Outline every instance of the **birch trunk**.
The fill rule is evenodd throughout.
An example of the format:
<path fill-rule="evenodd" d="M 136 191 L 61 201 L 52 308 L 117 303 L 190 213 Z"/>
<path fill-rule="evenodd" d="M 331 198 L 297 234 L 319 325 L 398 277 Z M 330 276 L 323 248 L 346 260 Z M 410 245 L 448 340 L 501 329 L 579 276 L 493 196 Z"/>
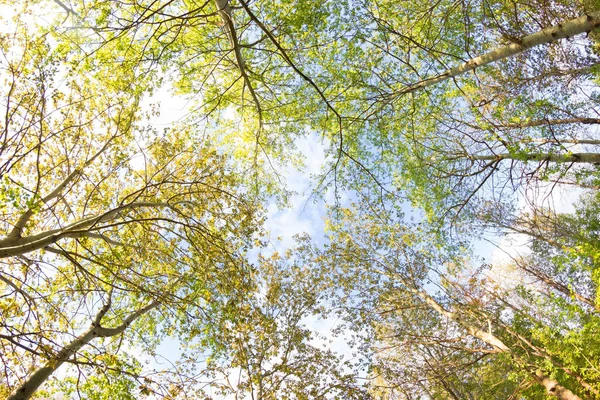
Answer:
<path fill-rule="evenodd" d="M 600 153 L 577 153 L 565 155 L 557 154 L 547 154 L 540 153 L 536 154 L 532 154 L 526 155 L 524 159 L 520 157 L 516 157 L 510 154 L 480 155 L 473 155 L 469 156 L 472 160 L 494 161 L 494 160 L 498 161 L 508 159 L 522 161 L 544 161 L 558 163 L 586 163 L 593 164 L 600 163 Z"/>
<path fill-rule="evenodd" d="M 94 339 L 100 337 L 111 337 L 121 334 L 131 323 L 144 314 L 157 307 L 160 303 L 155 301 L 131 314 L 126 318 L 122 324 L 114 328 L 105 328 L 100 325 L 100 320 L 108 310 L 110 303 L 107 304 L 98 314 L 88 330 L 83 333 L 67 345 L 41 367 L 36 370 L 19 386 L 7 400 L 28 400 L 38 388 L 65 362 L 83 347 Z"/>
<path fill-rule="evenodd" d="M 509 124 L 501 125 L 497 125 L 497 127 L 504 128 L 524 128 L 542 126 L 560 125 L 575 124 L 580 124 L 591 125 L 600 124 L 600 118 L 580 117 L 578 118 L 552 119 Z M 577 143 L 586 144 L 599 144 L 600 141 L 596 140 L 590 140 L 582 139 L 580 140 L 558 140 L 561 142 Z"/>
<path fill-rule="evenodd" d="M 584 15 L 577 18 L 552 27 L 547 28 L 522 38 L 518 43 L 512 43 L 508 45 L 495 48 L 489 52 L 477 57 L 471 59 L 461 65 L 449 69 L 438 75 L 418 82 L 401 89 L 392 95 L 398 96 L 416 91 L 431 86 L 474 70 L 479 67 L 490 64 L 515 55 L 537 46 L 550 43 L 561 39 L 570 38 L 583 33 L 589 32 L 600 26 L 600 11 L 596 11 L 588 15 Z"/>
<path fill-rule="evenodd" d="M 133 210 L 156 208 L 172 208 L 173 206 L 167 203 L 155 202 L 138 202 L 124 205 L 111 210 L 97 216 L 88 217 L 72 223 L 62 228 L 45 231 L 40 233 L 25 237 L 14 237 L 8 236 L 0 240 L 0 258 L 13 257 L 44 248 L 64 238 L 78 238 L 87 236 L 91 233 L 94 234 L 100 231 L 101 224 L 112 220 L 121 214 L 124 214 Z M 96 232 L 90 232 L 93 227 Z"/>
<path fill-rule="evenodd" d="M 482 330 L 468 322 L 457 313 L 453 312 L 447 310 L 425 291 L 407 286 L 410 290 L 423 300 L 427 305 L 435 311 L 458 324 L 471 335 L 492 346 L 500 352 L 511 354 L 513 353 L 511 349 L 493 334 Z M 581 398 L 569 390 L 561 385 L 556 381 L 550 378 L 539 371 L 530 372 L 544 387 L 548 394 L 562 400 L 581 400 Z"/>

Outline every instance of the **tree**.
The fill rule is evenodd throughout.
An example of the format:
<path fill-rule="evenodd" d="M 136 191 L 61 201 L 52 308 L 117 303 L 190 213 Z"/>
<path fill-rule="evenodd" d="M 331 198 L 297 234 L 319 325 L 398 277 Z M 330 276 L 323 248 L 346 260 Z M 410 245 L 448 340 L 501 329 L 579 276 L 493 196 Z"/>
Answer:
<path fill-rule="evenodd" d="M 519 145 L 526 142 L 549 139 L 546 135 L 524 132 L 514 142 L 505 140 L 482 107 L 496 111 L 502 125 L 509 122 L 522 126 L 526 121 L 504 110 L 513 98 L 510 86 L 519 87 L 519 113 L 528 118 L 552 105 L 540 106 L 535 94 L 520 85 L 534 75 L 556 78 L 556 64 L 583 78 L 597 61 L 563 39 L 591 31 L 598 25 L 598 12 L 590 5 L 527 3 L 508 7 L 500 1 L 493 4 L 463 4 L 459 10 L 453 2 L 424 3 L 406 2 L 325 2 L 318 7 L 306 1 L 289 10 L 266 2 L 154 2 L 149 5 L 139 1 L 121 2 L 117 9 L 104 0 L 63 7 L 72 21 L 54 31 L 94 55 L 110 47 L 110 55 L 138 68 L 154 71 L 159 67 L 176 78 L 172 82 L 182 92 L 200 97 L 197 119 L 221 125 L 231 124 L 223 114 L 235 112 L 244 122 L 221 136 L 224 145 L 244 143 L 238 151 L 258 163 L 276 169 L 277 160 L 293 158 L 292 139 L 311 131 L 322 132 L 333 157 L 321 181 L 352 186 L 355 168 L 385 191 L 396 185 L 407 192 L 413 201 L 434 213 L 435 203 L 460 211 L 496 175 L 509 175 L 499 179 L 498 186 L 511 180 L 512 166 L 499 168 L 499 162 L 471 163 L 473 157 L 496 157 L 523 160 L 545 158 L 533 167 L 533 173 L 543 168 L 551 157 L 569 158 L 568 151 L 539 151 Z M 564 95 L 556 102 L 561 110 L 574 110 L 575 96 Z M 517 64 L 524 62 L 550 68 L 518 73 Z M 539 177 L 566 175 L 569 166 L 561 166 Z M 595 117 L 582 113 L 570 119 L 590 120 Z M 576 109 L 589 112 L 594 108 L 581 105 Z M 515 174 L 527 176 L 532 171 L 524 170 Z M 493 149 L 492 154 L 479 154 L 484 149 Z M 442 158 L 441 170 L 435 168 Z M 506 85 L 506 75 L 513 85 Z M 276 180 L 262 179 L 263 184 Z"/>
<path fill-rule="evenodd" d="M 12 400 L 27 399 L 66 361 L 75 355 L 83 347 L 89 344 L 93 339 L 100 338 L 108 338 L 120 335 L 137 319 L 158 306 L 159 302 L 155 301 L 139 309 L 127 316 L 121 324 L 113 328 L 104 327 L 101 322 L 103 317 L 110 308 L 111 299 L 110 294 L 107 302 L 98 313 L 91 324 L 90 328 L 49 358 L 45 365 L 35 370 L 14 392 L 8 399 Z"/>
<path fill-rule="evenodd" d="M 407 88 L 403 88 L 394 93 L 393 96 L 399 96 L 437 84 L 474 70 L 479 67 L 499 61 L 505 58 L 512 57 L 531 48 L 563 39 L 572 37 L 582 33 L 590 32 L 600 25 L 600 13 L 596 12 L 581 16 L 575 19 L 567 21 L 558 25 L 546 28 L 538 32 L 526 36 L 522 38 L 515 39 L 513 43 L 495 48 L 484 54 L 471 59 L 460 65 L 452 68 L 440 74 L 409 85 Z"/>
<path fill-rule="evenodd" d="M 7 78 L 3 89 L 2 158 L 1 172 L 2 222 L 0 287 L 2 291 L 0 330 L 4 372 L 2 393 L 15 399 L 29 398 L 42 384 L 49 392 L 56 383 L 48 378 L 65 363 L 75 366 L 80 380 L 108 378 L 115 372 L 125 391 L 123 396 L 132 396 L 148 376 L 135 359 L 129 360 L 121 349 L 123 341 L 151 352 L 166 333 L 178 327 L 181 336 L 209 321 L 202 316 L 208 300 L 245 287 L 243 256 L 260 224 L 260 198 L 252 197 L 235 162 L 188 126 L 174 126 L 160 133 L 146 125 L 140 103 L 147 88 L 135 68 L 99 66 L 86 76 L 87 66 L 69 64 L 73 55 L 60 46 L 53 48 L 44 32 L 37 35 L 18 22 L 14 34 L 2 37 L 3 68 Z M 186 318 L 196 318 L 195 326 L 185 326 Z M 75 390 L 65 380 L 61 392 Z M 85 387 L 75 382 L 76 391 Z"/>
<path fill-rule="evenodd" d="M 326 288 L 329 284 L 326 274 L 310 265 L 310 261 L 303 257 L 301 250 L 309 238 L 301 238 L 298 249 L 291 250 L 283 257 L 276 253 L 267 258 L 260 257 L 253 277 L 257 290 L 249 296 L 247 292 L 240 292 L 228 302 L 225 313 L 220 314 L 221 319 L 211 326 L 215 349 L 207 361 L 204 373 L 213 383 L 205 390 L 207 396 L 228 398 L 232 397 L 262 399 L 370 399 L 366 389 L 357 382 L 357 367 L 348 359 L 318 344 L 328 339 L 317 334 L 305 325 L 309 319 L 322 317 L 323 309 L 327 307 Z M 197 363 L 196 349 L 192 347 L 190 353 L 185 355 L 186 363 Z"/>
<path fill-rule="evenodd" d="M 507 196 L 524 185 L 533 185 L 549 179 L 583 179 L 594 171 L 593 166 L 573 167 L 571 161 L 583 161 L 570 153 L 596 153 L 596 148 L 573 146 L 594 143 L 586 129 L 597 120 L 597 95 L 589 80 L 597 61 L 592 51 L 593 41 L 584 45 L 590 50 L 583 51 L 567 42 L 550 40 L 550 45 L 523 50 L 522 43 L 533 43 L 545 35 L 544 30 L 534 33 L 540 26 L 548 30 L 564 26 L 560 16 L 594 13 L 594 8 L 586 4 L 579 8 L 559 3 L 554 6 L 514 3 L 514 10 L 501 3 L 488 6 L 460 5 L 461 9 L 445 2 L 430 4 L 395 2 L 379 2 L 372 12 L 382 36 L 373 39 L 384 60 L 378 64 L 379 92 L 367 114 L 370 132 L 364 131 L 350 154 L 368 166 L 384 181 L 390 183 L 384 188 L 404 190 L 414 206 L 425 208 L 431 218 L 461 213 L 467 205 L 475 208 L 477 199 Z M 391 68 L 388 60 L 394 60 L 396 69 Z M 509 58 L 503 60 L 498 56 L 510 54 Z"/>
<path fill-rule="evenodd" d="M 207 2 L 120 2 L 116 8 L 114 2 L 102 1 L 76 3 L 70 8 L 72 21 L 63 26 L 56 27 L 57 34 L 82 46 L 89 53 L 103 52 L 107 44 L 113 56 L 137 68 L 153 71 L 159 67 L 164 69 L 166 76 L 173 75 L 172 83 L 179 91 L 200 99 L 196 119 L 213 121 L 222 125 L 228 121 L 223 112 L 234 112 L 243 122 L 242 126 L 236 123 L 229 129 L 236 131 L 227 136 L 223 126 L 222 133 L 229 143 L 243 141 L 245 145 L 239 148 L 260 159 L 261 151 L 267 157 L 288 157 L 291 136 L 304 132 L 303 120 L 322 120 L 320 115 L 321 105 L 299 100 L 297 96 L 304 95 L 312 99 L 315 92 L 321 101 L 328 102 L 328 94 L 321 89 L 320 79 L 302 71 L 320 68 L 321 62 L 308 57 L 297 59 L 295 49 L 310 49 L 309 40 L 316 46 L 330 38 L 324 32 L 334 25 L 327 20 L 333 16 L 341 20 L 341 7 L 332 2 L 318 7 L 313 2 L 305 1 L 298 7 L 288 7 L 283 15 L 277 5 L 268 2 L 252 4 L 253 10 L 243 1 L 234 5 L 224 1 Z M 323 28 L 323 35 L 304 36 L 306 26 L 316 29 Z M 91 32 L 101 37 L 85 38 Z M 299 43 L 297 35 L 303 38 L 304 44 Z M 343 33 L 343 23 L 338 30 Z"/>
<path fill-rule="evenodd" d="M 597 316 L 584 304 L 578 305 L 551 286 L 547 288 L 557 302 L 556 308 L 545 303 L 535 294 L 536 288 L 523 286 L 522 291 L 501 289 L 482 272 L 488 268 L 471 265 L 465 247 L 450 247 L 442 241 L 434 242 L 430 233 L 416 226 L 408 226 L 396 221 L 383 208 L 369 214 L 363 210 L 359 213 L 346 210 L 336 226 L 330 245 L 316 256 L 323 269 L 333 272 L 333 282 L 339 282 L 332 291 L 339 294 L 339 303 L 351 325 L 358 328 L 371 344 L 369 351 L 377 360 L 372 373 L 382 376 L 384 383 L 379 390 L 399 398 L 411 398 L 401 393 L 439 393 L 460 398 L 460 393 L 469 393 L 475 398 L 496 395 L 527 394 L 528 398 L 543 398 L 543 393 L 564 399 L 576 399 L 599 393 L 596 378 L 585 371 L 595 360 L 597 346 L 595 336 L 586 333 L 595 330 Z M 582 357 L 583 363 L 575 362 L 563 345 L 571 341 L 591 350 Z M 417 362 L 417 368 L 426 372 L 424 377 L 411 371 L 398 357 L 406 352 Z M 508 383 L 503 383 L 507 377 L 495 372 L 513 370 Z M 586 334 L 579 333 L 580 323 Z"/>
<path fill-rule="evenodd" d="M 551 248 L 539 248 L 533 257 L 515 260 L 516 269 L 538 280 L 541 289 L 524 285 L 506 291 L 491 285 L 461 246 L 451 246 L 441 223 L 433 230 L 400 224 L 397 213 L 406 198 L 423 209 L 430 221 L 444 222 L 450 214 L 463 248 L 469 237 L 463 228 L 480 221 L 486 206 L 511 203 L 498 198 L 544 181 L 570 180 L 576 184 L 595 184 L 598 142 L 587 129 L 598 125 L 597 42 L 598 11 L 591 2 L 524 2 L 314 1 L 281 2 L 261 1 L 42 1 L 24 2 L 2 39 L 4 120 L 0 140 L 2 297 L 1 342 L 6 369 L 2 391 L 25 398 L 39 388 L 87 397 L 93 385 L 106 388 L 113 379 L 123 399 L 144 395 L 190 397 L 202 378 L 211 380 L 208 392 L 263 397 L 283 396 L 404 396 L 414 390 L 428 397 L 498 396 L 551 394 L 564 399 L 598 394 L 596 379 L 584 361 L 570 357 L 560 340 L 595 349 L 594 272 L 580 266 L 596 249 L 591 241 L 572 236 L 568 245 L 544 232 L 536 232 Z M 287 193 L 277 179 L 281 165 L 301 162 L 293 147 L 296 137 L 319 131 L 330 154 L 318 188 L 356 189 L 363 215 L 338 209 L 339 225 L 327 250 L 301 249 L 307 270 L 274 258 L 254 265 L 246 258 L 255 236 L 261 234 L 262 203 L 275 197 L 284 203 Z M 355 383 L 356 366 L 337 368 L 338 356 L 315 349 L 301 319 L 320 310 L 304 279 L 314 279 L 353 325 L 356 337 L 376 360 L 369 371 L 380 379 L 367 395 Z M 167 89 L 185 94 L 193 103 L 192 117 L 159 132 L 149 124 L 153 108 L 144 104 L 151 93 Z M 122 349 L 121 340 L 152 355 L 164 337 L 176 337 L 185 350 L 188 364 L 200 366 L 198 375 L 179 360 L 172 369 L 153 374 Z M 57 19 L 37 25 L 23 21 L 39 7 L 62 11 Z M 396 348 L 405 348 L 426 377 L 419 382 L 415 370 L 399 361 Z M 500 222 L 516 230 L 540 226 L 505 218 Z M 568 255 L 567 246 L 584 244 L 591 254 Z M 509 381 L 497 385 L 501 371 L 515 370 Z M 59 381 L 50 376 L 60 367 L 68 377 Z M 199 349 L 210 355 L 195 360 L 189 352 Z M 586 352 L 584 357 L 595 366 L 596 353 Z M 233 382 L 230 368 L 243 371 Z"/>

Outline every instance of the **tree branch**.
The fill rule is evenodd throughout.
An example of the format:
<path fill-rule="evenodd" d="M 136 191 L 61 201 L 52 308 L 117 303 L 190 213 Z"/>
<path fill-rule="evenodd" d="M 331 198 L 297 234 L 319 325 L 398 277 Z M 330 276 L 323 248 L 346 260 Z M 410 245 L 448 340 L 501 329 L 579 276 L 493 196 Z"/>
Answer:
<path fill-rule="evenodd" d="M 579 34 L 592 31 L 600 25 L 600 10 L 577 18 L 552 27 L 548 27 L 530 35 L 526 36 L 514 43 L 504 46 L 498 47 L 478 57 L 473 58 L 462 64 L 433 77 L 422 80 L 399 90 L 392 94 L 392 99 L 439 83 L 456 77 L 474 70 L 479 67 L 490 64 L 515 55 L 537 46 L 554 42 L 561 39 L 570 38 Z"/>
<path fill-rule="evenodd" d="M 122 333 L 135 320 L 160 305 L 160 302 L 155 300 L 144 307 L 131 314 L 124 320 L 122 324 L 114 328 L 105 328 L 100 325 L 100 321 L 109 309 L 111 304 L 109 294 L 109 301 L 102 308 L 95 317 L 94 321 L 91 325 L 90 328 L 64 347 L 43 366 L 34 371 L 13 393 L 7 400 L 24 400 L 29 399 L 38 388 L 65 362 L 84 346 L 97 337 L 111 337 Z"/>

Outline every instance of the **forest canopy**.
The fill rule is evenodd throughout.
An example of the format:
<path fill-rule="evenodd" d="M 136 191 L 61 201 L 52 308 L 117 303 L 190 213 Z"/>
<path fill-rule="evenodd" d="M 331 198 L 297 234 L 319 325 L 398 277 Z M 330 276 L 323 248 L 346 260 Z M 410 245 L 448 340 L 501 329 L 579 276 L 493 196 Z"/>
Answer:
<path fill-rule="evenodd" d="M 600 3 L 595 0 L 548 1 L 296 0 L 2 0 L 0 10 L 0 397 L 12 400 L 54 398 L 101 399 L 583 399 L 600 398 L 600 19 Z M 270 227 L 294 222 L 278 220 L 273 210 L 308 209 L 319 232 L 295 236 L 292 247 L 273 237 Z M 293 177 L 310 181 L 303 198 Z M 174 118 L 169 118 L 169 104 L 184 104 Z"/>

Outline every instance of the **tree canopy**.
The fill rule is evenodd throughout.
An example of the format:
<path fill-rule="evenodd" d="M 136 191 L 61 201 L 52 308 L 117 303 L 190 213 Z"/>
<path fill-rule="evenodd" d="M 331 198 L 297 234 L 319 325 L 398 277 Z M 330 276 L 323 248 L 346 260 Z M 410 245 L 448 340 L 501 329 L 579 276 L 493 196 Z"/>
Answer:
<path fill-rule="evenodd" d="M 599 202 L 600 126 L 599 51 L 600 3 L 591 0 L 523 1 L 287 0 L 29 0 L 0 2 L 0 109 L 0 395 L 11 400 L 56 397 L 91 399 L 133 398 L 376 399 L 600 398 Z M 308 207 L 327 204 L 326 232 L 314 239 L 300 234 L 291 249 L 275 248 L 268 229 L 270 208 Z M 310 199 L 300 206 L 285 172 L 319 163 L 323 167 L 312 179 Z M 526 240 L 525 250 L 500 260 L 481 248 L 485 237 L 506 251 L 509 236 Z M 166 126 L 160 123 L 167 104 L 183 99 L 186 109 Z M 316 140 L 325 153 L 324 162 L 298 148 L 300 139 Z M 571 211 L 556 208 L 549 198 L 565 193 L 574 204 Z M 329 334 L 314 328 L 337 321 Z M 327 344 L 338 339 L 345 342 L 343 350 Z"/>

